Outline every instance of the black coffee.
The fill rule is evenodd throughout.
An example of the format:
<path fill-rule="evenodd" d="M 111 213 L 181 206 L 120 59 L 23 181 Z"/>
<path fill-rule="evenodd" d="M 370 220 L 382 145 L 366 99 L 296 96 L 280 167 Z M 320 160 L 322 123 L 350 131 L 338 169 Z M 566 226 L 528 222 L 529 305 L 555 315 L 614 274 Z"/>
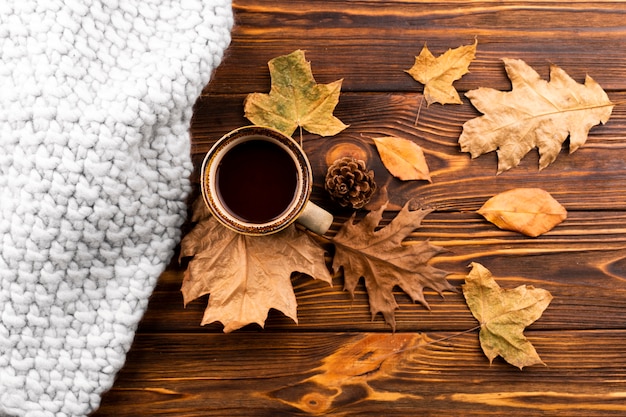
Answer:
<path fill-rule="evenodd" d="M 297 186 L 297 168 L 291 156 L 285 150 L 275 143 L 264 140 L 250 140 L 236 145 L 225 154 L 218 166 L 216 173 L 216 181 L 218 193 L 222 203 L 231 214 L 240 220 L 251 223 L 265 223 L 274 220 L 286 211 L 294 199 Z"/>

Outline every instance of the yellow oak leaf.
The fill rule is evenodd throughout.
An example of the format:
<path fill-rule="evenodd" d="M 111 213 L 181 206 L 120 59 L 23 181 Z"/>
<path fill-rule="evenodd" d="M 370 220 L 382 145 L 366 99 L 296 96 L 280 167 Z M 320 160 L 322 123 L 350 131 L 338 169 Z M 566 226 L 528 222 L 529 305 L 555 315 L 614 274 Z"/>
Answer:
<path fill-rule="evenodd" d="M 472 158 L 497 150 L 498 162 L 498 174 L 518 165 L 521 160 L 531 149 L 539 148 L 539 169 L 545 168 L 555 160 L 561 150 L 563 142 L 570 136 L 569 152 L 572 153 L 585 143 L 590 129 L 597 124 L 607 122 L 614 106 L 603 89 L 591 77 L 587 76 L 584 84 L 577 83 L 564 71 L 555 65 L 551 65 L 550 82 L 542 80 L 537 72 L 520 59 L 503 59 L 505 68 L 512 84 L 512 89 L 509 93 L 487 88 L 479 88 L 465 93 L 471 102 L 483 115 L 465 122 L 463 126 L 463 131 L 458 141 L 463 152 L 469 152 Z"/>
<path fill-rule="evenodd" d="M 271 77 L 271 88 L 269 94 L 261 93 L 253 93 L 248 95 L 244 102 L 245 117 L 249 119 L 253 124 L 272 127 L 291 137 L 297 127 L 303 128 L 309 132 L 323 136 L 332 136 L 344 130 L 347 126 L 332 114 L 338 103 L 342 79 L 328 84 L 317 84 L 312 73 L 310 62 L 306 61 L 304 52 L 299 49 L 290 54 L 271 59 L 268 64 Z"/>
<path fill-rule="evenodd" d="M 387 324 L 395 330 L 395 311 L 398 307 L 393 294 L 394 287 L 399 287 L 413 299 L 428 308 L 423 291 L 425 287 L 431 288 L 440 294 L 444 291 L 454 291 L 454 287 L 446 279 L 448 272 L 429 266 L 428 261 L 444 250 L 427 242 L 402 242 L 410 233 L 420 226 L 422 219 L 433 210 L 419 210 L 409 211 L 407 203 L 387 226 L 376 230 L 387 204 L 381 206 L 378 210 L 370 212 L 359 223 L 354 223 L 354 216 L 343 224 L 332 241 L 335 246 L 335 253 L 332 266 L 334 271 L 343 270 L 344 280 L 344 289 L 353 294 L 359 280 L 363 276 L 368 294 L 372 318 L 381 312 Z"/>
<path fill-rule="evenodd" d="M 463 104 L 456 90 L 453 86 L 453 82 L 459 79 L 465 74 L 469 72 L 469 65 L 474 60 L 477 46 L 477 40 L 474 44 L 459 47 L 454 49 L 450 49 L 440 56 L 436 57 L 432 54 L 425 44 L 419 56 L 415 57 L 415 63 L 407 72 L 416 80 L 424 85 L 424 97 L 429 105 L 434 102 L 442 104 Z"/>
<path fill-rule="evenodd" d="M 567 210 L 545 190 L 537 188 L 516 188 L 499 194 L 491 198 L 479 209 L 478 213 L 497 226 L 502 229 L 516 231 L 532 237 L 536 237 L 551 230 L 567 218 Z"/>
<path fill-rule="evenodd" d="M 471 263 L 472 269 L 466 278 L 462 290 L 468 306 L 474 316 L 480 323 L 479 337 L 482 350 L 491 363 L 495 357 L 500 356 L 510 364 L 520 368 L 543 363 L 531 342 L 522 334 L 525 328 L 539 319 L 552 300 L 552 295 L 546 290 L 527 285 L 523 285 L 513 289 L 504 289 L 499 286 L 488 269 L 478 263 Z"/>
<path fill-rule="evenodd" d="M 181 289 L 185 305 L 206 294 L 211 294 L 201 324 L 203 325 L 218 321 L 224 325 L 224 332 L 230 332 L 251 323 L 264 324 L 270 308 L 278 309 L 297 323 L 297 304 L 291 283 L 291 273 L 297 271 L 331 284 L 331 277 L 325 263 L 324 250 L 305 232 L 299 230 L 293 225 L 278 233 L 266 236 L 244 236 L 225 227 L 211 216 L 203 218 L 181 241 L 181 258 L 192 257 L 185 272 Z"/>
<path fill-rule="evenodd" d="M 402 180 L 427 180 L 432 183 L 429 170 L 422 148 L 410 140 L 394 137 L 381 137 L 379 138 L 373 138 L 375 144 L 380 155 L 382 162 L 392 175 Z"/>

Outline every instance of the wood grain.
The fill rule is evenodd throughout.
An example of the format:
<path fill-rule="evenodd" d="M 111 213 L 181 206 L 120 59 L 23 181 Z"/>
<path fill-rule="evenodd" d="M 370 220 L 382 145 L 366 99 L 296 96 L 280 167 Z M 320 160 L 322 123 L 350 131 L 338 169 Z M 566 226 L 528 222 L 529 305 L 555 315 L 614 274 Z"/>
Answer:
<path fill-rule="evenodd" d="M 497 358 L 491 366 L 480 350 L 476 333 L 458 335 L 441 332 L 429 333 L 423 337 L 410 333 L 293 333 L 255 332 L 224 335 L 140 334 L 117 384 L 109 395 L 117 398 L 118 406 L 108 405 L 106 397 L 99 414 L 125 416 L 148 415 L 241 416 L 314 415 L 318 414 L 374 416 L 384 410 L 384 415 L 413 415 L 417 409 L 423 415 L 469 415 L 501 415 L 508 412 L 517 415 L 595 416 L 622 415 L 626 410 L 623 387 L 626 367 L 626 334 L 623 330 L 574 332 L 528 331 L 528 336 L 547 365 L 518 371 Z M 594 359 L 599 357 L 606 359 L 600 363 Z"/>
<path fill-rule="evenodd" d="M 337 219 L 327 237 L 331 238 L 351 213 L 334 206 L 321 186 L 332 150 L 347 144 L 361 148 L 378 184 L 388 188 L 390 204 L 380 225 L 384 227 L 404 204 L 435 209 L 404 243 L 427 240 L 446 249 L 431 264 L 448 272 L 451 283 L 459 290 L 470 262 L 479 262 L 489 268 L 503 288 L 529 284 L 549 290 L 555 298 L 542 317 L 525 332 L 547 365 L 518 370 L 497 358 L 491 366 L 480 350 L 475 321 L 459 292 L 441 296 L 426 290 L 430 310 L 412 302 L 399 288 L 393 293 L 398 302 L 396 334 L 378 317 L 371 318 L 366 291 L 361 281 L 352 299 L 343 289 L 341 273 L 335 274 L 332 287 L 297 272 L 291 277 L 298 304 L 298 324 L 271 309 L 264 330 L 255 325 L 224 335 L 220 323 L 199 326 L 209 295 L 184 307 L 180 290 L 184 265 L 174 262 L 160 278 L 123 370 L 95 416 L 280 416 L 303 415 L 366 416 L 460 415 L 465 416 L 619 416 L 626 414 L 626 139 L 626 7 L 620 1 L 515 1 L 435 2 L 404 0 L 368 1 L 236 0 L 233 42 L 222 63 L 195 106 L 191 127 L 192 157 L 197 170 L 212 143 L 231 129 L 250 123 L 243 117 L 243 101 L 248 93 L 270 91 L 267 60 L 303 48 L 319 83 L 343 79 L 342 93 L 335 114 L 350 127 L 332 139 L 304 133 L 303 143 L 314 170 L 313 200 L 334 213 Z M 537 151 L 531 151 L 516 168 L 496 176 L 496 154 L 489 154 L 473 159 L 460 151 L 457 141 L 465 122 L 480 115 L 464 96 L 462 105 L 424 105 L 421 85 L 405 73 L 425 43 L 435 55 L 478 39 L 478 51 L 469 73 L 453 85 L 462 93 L 482 86 L 507 91 L 511 88 L 501 58 L 522 58 L 547 80 L 551 63 L 559 66 L 580 83 L 590 74 L 606 91 L 616 105 L 608 124 L 592 127 L 586 145 L 569 155 L 566 141 L 556 162 L 539 172 Z M 550 192 L 568 211 L 568 219 L 548 233 L 535 239 L 498 229 L 475 212 L 490 196 L 515 187 L 540 187 Z M 424 149 L 434 182 L 397 180 L 385 171 L 371 138 L 390 135 L 411 139 Z M 323 242 L 329 263 L 333 244 Z M 196 171 L 192 198 L 198 194 Z"/>
<path fill-rule="evenodd" d="M 266 61 L 299 48 L 305 50 L 318 82 L 328 82 L 344 77 L 344 91 L 421 91 L 421 87 L 405 73 L 425 43 L 437 55 L 457 46 L 472 43 L 476 37 L 479 43 L 475 62 L 470 67 L 471 72 L 455 84 L 461 92 L 483 85 L 504 90 L 508 85 L 500 60 L 504 57 L 522 59 L 546 77 L 551 63 L 561 66 L 574 78 L 581 79 L 588 73 L 607 90 L 624 90 L 626 80 L 623 76 L 626 66 L 626 58 L 622 52 L 626 45 L 626 9 L 621 2 L 550 1 L 526 2 L 477 1 L 473 2 L 383 1 L 309 2 L 305 0 L 284 2 L 264 2 L 250 0 L 236 2 L 237 24 L 234 34 L 237 50 L 232 50 L 207 90 L 211 92 L 245 93 L 267 90 Z"/>
<path fill-rule="evenodd" d="M 626 209 L 626 143 L 620 135 L 626 128 L 626 106 L 616 106 L 609 123 L 592 128 L 585 145 L 572 154 L 568 154 L 567 143 L 555 162 L 543 171 L 538 171 L 538 154 L 536 150 L 529 152 L 518 167 L 496 176 L 497 164 L 495 152 L 472 160 L 467 153 L 461 153 L 458 141 L 464 122 L 480 114 L 467 102 L 462 106 L 446 105 L 433 105 L 420 111 L 417 127 L 415 121 L 422 94 L 376 93 L 372 94 L 342 94 L 335 115 L 351 127 L 330 139 L 308 134 L 304 134 L 304 147 L 311 160 L 316 184 L 322 183 L 327 167 L 326 155 L 337 143 L 351 143 L 361 148 L 370 156 L 366 162 L 375 172 L 376 182 L 380 185 L 388 184 L 390 201 L 398 207 L 414 197 L 421 206 L 435 207 L 439 210 L 475 211 L 490 197 L 507 189 L 524 186 L 544 188 L 569 210 L 601 209 Z M 193 151 L 198 166 L 213 142 L 234 127 L 249 124 L 243 116 L 243 96 L 209 96 L 202 97 L 197 106 L 193 127 Z M 395 136 L 414 141 L 423 148 L 430 168 L 433 182 L 419 181 L 403 182 L 392 177 L 382 164 L 373 144 L 372 137 Z M 324 206 L 329 207 L 330 203 L 321 187 L 316 187 L 314 197 Z M 626 101 L 626 94 L 613 93 L 611 98 L 613 102 Z"/>

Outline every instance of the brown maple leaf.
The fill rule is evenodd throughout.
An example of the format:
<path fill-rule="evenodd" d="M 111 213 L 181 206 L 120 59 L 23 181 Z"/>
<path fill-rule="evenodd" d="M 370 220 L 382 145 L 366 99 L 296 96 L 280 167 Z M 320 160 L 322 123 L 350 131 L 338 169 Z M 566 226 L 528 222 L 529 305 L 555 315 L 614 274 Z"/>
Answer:
<path fill-rule="evenodd" d="M 415 59 L 415 63 L 407 72 L 416 80 L 424 85 L 424 97 L 429 105 L 435 102 L 442 104 L 463 104 L 456 90 L 453 86 L 453 82 L 459 79 L 468 72 L 470 63 L 474 60 L 477 46 L 477 41 L 472 45 L 462 46 L 454 49 L 450 49 L 438 57 L 435 57 L 425 45 L 419 55 Z"/>
<path fill-rule="evenodd" d="M 502 229 L 516 231 L 532 237 L 536 237 L 549 231 L 566 219 L 567 215 L 566 209 L 545 190 L 537 188 L 517 188 L 498 194 L 491 198 L 479 209 L 478 213 L 497 226 Z"/>
<path fill-rule="evenodd" d="M 544 364 L 537 353 L 534 347 L 523 334 L 524 329 L 539 318 L 552 300 L 552 296 L 548 291 L 524 284 L 514 289 L 502 289 L 493 278 L 491 272 L 481 264 L 471 263 L 472 268 L 462 287 L 464 296 L 471 311 L 480 324 L 479 338 L 482 349 L 491 363 L 498 355 L 511 364 L 520 368 L 537 364 Z"/>
<path fill-rule="evenodd" d="M 387 226 L 376 230 L 387 204 L 376 211 L 369 212 L 359 223 L 354 223 L 354 216 L 344 223 L 332 241 L 336 249 L 332 265 L 334 272 L 343 269 L 344 281 L 344 289 L 353 294 L 359 279 L 363 276 L 368 294 L 372 319 L 379 311 L 391 327 L 395 330 L 395 311 L 398 307 L 393 294 L 393 287 L 398 286 L 411 297 L 413 301 L 418 301 L 428 309 L 428 304 L 424 298 L 423 289 L 427 286 L 440 294 L 444 291 L 455 291 L 453 286 L 446 280 L 448 273 L 428 265 L 430 259 L 444 250 L 427 242 L 402 242 L 410 233 L 420 226 L 422 219 L 433 210 L 421 210 L 409 211 L 407 203 Z"/>
<path fill-rule="evenodd" d="M 306 61 L 304 52 L 298 49 L 290 54 L 271 59 L 268 64 L 271 77 L 271 89 L 269 94 L 259 93 L 252 93 L 247 96 L 244 103 L 245 117 L 256 125 L 273 127 L 289 136 L 293 134 L 297 127 L 303 128 L 309 132 L 323 136 L 333 136 L 348 127 L 332 114 L 338 103 L 342 79 L 328 84 L 317 84 L 313 76 L 310 63 Z"/>
<path fill-rule="evenodd" d="M 472 159 L 497 149 L 498 161 L 498 174 L 518 165 L 522 158 L 533 148 L 538 148 L 540 156 L 539 169 L 545 168 L 557 158 L 563 143 L 569 135 L 570 141 L 569 150 L 571 154 L 585 143 L 589 130 L 597 124 L 607 122 L 612 112 L 613 105 L 604 91 L 591 77 L 587 76 L 584 84 L 579 84 L 557 66 L 551 65 L 550 82 L 541 79 L 538 73 L 521 60 L 503 59 L 505 68 L 512 84 L 512 92 L 503 92 L 488 88 L 481 88 L 465 93 L 475 107 L 484 115 L 470 120 L 464 123 L 462 133 L 458 140 L 463 152 L 470 152 Z"/>
<path fill-rule="evenodd" d="M 297 304 L 291 283 L 291 275 L 294 270 L 331 284 L 331 277 L 325 262 L 323 249 L 306 233 L 299 230 L 293 225 L 278 233 L 266 236 L 244 236 L 225 227 L 212 217 L 206 217 L 181 241 L 181 258 L 192 256 L 184 275 L 181 291 L 186 305 L 191 301 L 206 294 L 210 295 L 201 325 L 219 321 L 224 325 L 224 332 L 229 332 L 254 322 L 263 327 L 270 308 L 276 308 L 297 323 Z"/>

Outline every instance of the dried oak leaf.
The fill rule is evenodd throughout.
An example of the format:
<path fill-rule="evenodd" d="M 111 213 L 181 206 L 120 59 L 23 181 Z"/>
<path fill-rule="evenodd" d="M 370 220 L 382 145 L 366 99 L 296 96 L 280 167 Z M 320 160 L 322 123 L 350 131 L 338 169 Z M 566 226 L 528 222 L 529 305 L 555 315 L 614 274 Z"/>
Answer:
<path fill-rule="evenodd" d="M 516 188 L 499 194 L 491 198 L 479 209 L 478 213 L 497 226 L 502 229 L 516 231 L 532 237 L 536 237 L 551 230 L 567 218 L 567 210 L 545 190 L 538 188 Z"/>
<path fill-rule="evenodd" d="M 427 264 L 430 259 L 444 250 L 427 242 L 402 242 L 412 231 L 419 227 L 423 218 L 433 210 L 422 210 L 409 211 L 407 203 L 387 226 L 376 230 L 381 220 L 386 204 L 377 210 L 369 213 L 358 223 L 354 223 L 354 216 L 344 223 L 332 241 L 336 248 L 332 266 L 335 272 L 343 268 L 344 282 L 344 289 L 353 294 L 359 279 L 363 276 L 368 294 L 372 319 L 381 312 L 386 322 L 395 330 L 395 311 L 398 307 L 393 294 L 393 287 L 398 286 L 414 300 L 429 308 L 422 291 L 426 286 L 441 294 L 445 290 L 454 291 L 454 287 L 445 279 L 448 273 Z"/>
<path fill-rule="evenodd" d="M 498 163 L 498 174 L 518 165 L 522 158 L 535 147 L 539 150 L 539 169 L 545 168 L 557 158 L 563 143 L 569 135 L 570 143 L 568 152 L 572 153 L 585 143 L 589 130 L 595 125 L 607 122 L 612 112 L 613 105 L 604 91 L 591 77 L 587 76 L 584 84 L 579 84 L 557 66 L 551 65 L 550 82 L 543 81 L 537 72 L 521 60 L 511 59 L 503 59 L 505 68 L 512 84 L 512 92 L 503 92 L 488 88 L 480 88 L 466 93 L 472 104 L 484 115 L 464 122 L 462 135 L 458 139 L 462 152 L 470 152 L 472 159 L 497 149 Z"/>
<path fill-rule="evenodd" d="M 456 90 L 453 86 L 453 82 L 459 79 L 465 74 L 469 72 L 469 65 L 474 60 L 477 46 L 477 41 L 472 45 L 462 46 L 454 49 L 450 49 L 440 56 L 435 57 L 425 44 L 419 56 L 415 57 L 415 63 L 407 72 L 416 80 L 424 85 L 424 97 L 429 105 L 434 102 L 442 104 L 463 104 Z"/>
<path fill-rule="evenodd" d="M 332 114 L 338 103 L 342 79 L 328 84 L 317 84 L 313 76 L 310 63 L 306 61 L 304 52 L 299 49 L 290 54 L 271 59 L 268 64 L 271 77 L 271 88 L 269 94 L 259 93 L 248 94 L 244 102 L 245 117 L 256 125 L 269 126 L 291 136 L 298 126 L 311 133 L 323 136 L 332 136 L 344 130 L 347 126 Z"/>
<path fill-rule="evenodd" d="M 373 139 L 383 163 L 389 172 L 397 178 L 404 180 L 425 180 L 432 182 L 429 169 L 422 149 L 420 146 L 409 140 L 396 137 L 381 137 Z"/>
<path fill-rule="evenodd" d="M 266 236 L 256 237 L 239 234 L 225 227 L 212 217 L 208 217 L 196 225 L 181 242 L 181 258 L 193 256 L 185 272 L 181 289 L 185 305 L 204 294 L 211 294 L 201 324 L 203 325 L 218 321 L 224 325 L 224 332 L 229 332 L 254 322 L 263 327 L 270 308 L 276 308 L 297 323 L 297 304 L 291 283 L 291 274 L 295 271 L 304 273 L 314 278 L 331 283 L 331 277 L 325 262 L 323 249 L 306 233 L 299 230 L 293 225 L 281 232 Z"/>
<path fill-rule="evenodd" d="M 527 285 L 523 285 L 513 289 L 502 289 L 493 278 L 491 272 L 479 263 L 471 263 L 472 268 L 462 287 L 464 296 L 471 311 L 480 324 L 479 338 L 482 349 L 490 362 L 499 355 L 510 364 L 520 368 L 537 364 L 544 364 L 537 353 L 534 347 L 526 338 L 523 333 L 524 329 L 539 318 L 552 300 L 552 295 L 546 290 Z"/>

